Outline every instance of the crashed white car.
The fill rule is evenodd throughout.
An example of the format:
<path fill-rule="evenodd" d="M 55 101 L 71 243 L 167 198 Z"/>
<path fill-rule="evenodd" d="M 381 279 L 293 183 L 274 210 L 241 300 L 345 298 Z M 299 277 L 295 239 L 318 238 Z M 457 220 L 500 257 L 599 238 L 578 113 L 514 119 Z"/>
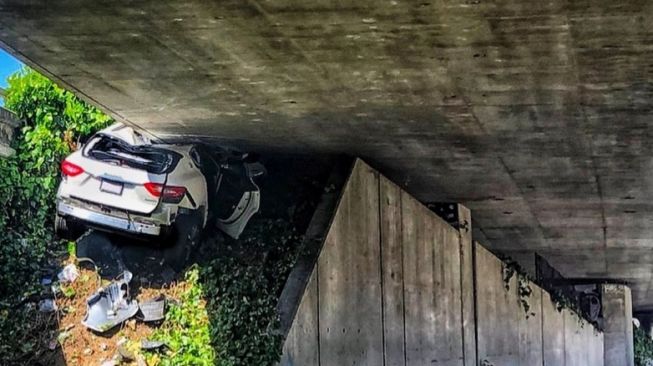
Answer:
<path fill-rule="evenodd" d="M 237 155 L 224 150 L 210 151 L 202 145 L 188 145 L 154 144 L 130 127 L 117 123 L 92 136 L 83 147 L 66 158 L 61 164 L 62 180 L 57 193 L 57 214 L 55 220 L 55 230 L 60 237 L 73 238 L 87 227 L 148 238 L 169 238 L 173 249 L 171 256 L 186 259 L 202 228 L 215 218 L 218 227 L 229 236 L 236 238 L 240 235 L 251 217 L 259 210 L 260 190 L 252 178 L 266 173 L 261 163 L 249 161 L 246 155 Z"/>

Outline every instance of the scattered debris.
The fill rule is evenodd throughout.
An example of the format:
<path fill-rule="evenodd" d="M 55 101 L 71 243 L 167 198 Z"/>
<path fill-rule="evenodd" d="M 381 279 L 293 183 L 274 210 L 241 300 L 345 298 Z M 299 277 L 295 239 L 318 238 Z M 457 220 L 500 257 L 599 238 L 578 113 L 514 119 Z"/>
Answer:
<path fill-rule="evenodd" d="M 141 340 L 141 349 L 146 350 L 158 350 L 167 347 L 166 343 L 161 341 L 147 340 L 143 339 L 145 340 Z"/>
<path fill-rule="evenodd" d="M 136 326 L 136 321 L 133 319 L 125 321 L 125 325 L 126 327 L 131 330 L 135 330 Z"/>
<path fill-rule="evenodd" d="M 82 324 L 95 331 L 102 333 L 122 323 L 136 314 L 138 310 L 138 303 L 134 300 L 129 300 L 129 283 L 132 278 L 132 273 L 128 271 L 124 271 L 121 280 L 111 282 L 107 287 L 101 288 L 94 294 L 87 299 L 87 314 Z"/>
<path fill-rule="evenodd" d="M 140 315 L 139 319 L 145 322 L 151 322 L 160 321 L 164 319 L 165 313 L 165 308 L 166 300 L 164 295 L 160 295 L 157 297 L 140 303 Z"/>
<path fill-rule="evenodd" d="M 44 299 L 39 302 L 38 308 L 40 312 L 43 312 L 48 313 L 56 311 L 58 308 L 54 299 Z"/>
<path fill-rule="evenodd" d="M 42 286 L 50 286 L 52 283 L 52 277 L 50 276 L 46 276 L 42 278 L 40 283 L 41 283 Z"/>
<path fill-rule="evenodd" d="M 138 366 L 147 366 L 145 360 L 140 352 L 140 348 L 138 344 L 132 342 L 126 341 L 121 343 L 118 347 L 116 356 L 114 357 L 119 363 L 126 362 L 131 362 L 135 361 Z"/>
<path fill-rule="evenodd" d="M 66 265 L 63 269 L 58 275 L 59 282 L 64 283 L 71 283 L 75 281 L 79 275 L 79 272 L 76 265 L 71 263 L 71 264 Z"/>
<path fill-rule="evenodd" d="M 43 341 L 43 349 L 46 349 L 48 354 L 61 353 L 69 364 L 96 366 L 104 364 L 118 366 L 117 354 L 118 340 L 131 343 L 136 353 L 146 353 L 141 347 L 141 340 L 151 340 L 157 326 L 163 321 L 146 323 L 142 321 L 142 316 L 137 311 L 136 316 L 128 318 L 133 319 L 130 323 L 123 322 L 124 327 L 116 326 L 100 334 L 84 325 L 76 326 L 72 329 L 67 329 L 66 325 L 72 325 L 83 324 L 84 320 L 88 318 L 88 299 L 99 292 L 101 288 L 106 289 L 114 276 L 101 279 L 95 266 L 82 264 L 83 258 L 77 257 L 77 263 L 80 274 L 74 283 L 63 285 L 75 289 L 75 295 L 71 298 L 60 295 L 63 291 L 59 290 L 55 298 L 58 307 L 59 321 L 60 328 Z M 186 286 L 185 282 L 178 282 L 162 283 L 158 275 L 163 268 L 157 266 L 151 267 L 146 265 L 151 264 L 150 260 L 141 267 L 136 266 L 133 272 L 133 277 L 129 283 L 129 296 L 124 298 L 136 300 L 139 305 L 154 300 L 158 300 L 163 296 L 167 305 L 171 299 L 178 298 Z M 49 351 L 49 341 L 64 331 L 68 331 L 66 342 L 60 343 L 55 339 L 53 340 L 54 352 Z M 160 348 L 151 352 L 148 356 L 149 365 L 156 365 L 160 363 L 153 361 L 159 352 L 163 352 L 164 348 Z M 146 283 L 156 283 L 156 285 L 143 285 L 142 277 L 150 277 L 155 280 Z M 53 271 L 54 285 L 59 285 L 56 278 L 57 270 Z M 140 362 L 136 359 L 125 364 L 136 365 Z M 92 348 L 92 354 L 85 354 L 85 348 Z M 144 257 L 129 257 L 135 261 Z M 124 274 L 116 280 L 124 280 Z M 44 316 L 53 317 L 49 314 L 40 313 Z M 38 306 L 38 299 L 33 305 Z M 130 254 L 137 250 L 129 250 Z"/>
<path fill-rule="evenodd" d="M 59 345 L 59 343 L 57 339 L 55 338 L 48 342 L 48 349 L 52 351 L 56 349 Z"/>
<path fill-rule="evenodd" d="M 118 346 L 117 350 L 121 361 L 130 361 L 135 360 L 136 356 L 134 351 L 128 346 L 128 342 L 124 342 Z"/>

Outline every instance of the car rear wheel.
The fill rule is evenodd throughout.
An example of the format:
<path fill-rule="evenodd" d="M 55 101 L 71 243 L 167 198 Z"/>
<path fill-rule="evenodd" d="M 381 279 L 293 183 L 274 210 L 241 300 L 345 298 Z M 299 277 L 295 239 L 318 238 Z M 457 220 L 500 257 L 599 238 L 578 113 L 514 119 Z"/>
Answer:
<path fill-rule="evenodd" d="M 83 234 L 83 230 L 79 224 L 67 218 L 57 214 L 55 217 L 55 234 L 60 238 L 67 240 L 75 240 Z"/>
<path fill-rule="evenodd" d="M 193 252 L 197 247 L 200 240 L 202 225 L 202 221 L 200 215 L 183 215 L 178 217 L 174 224 L 173 229 L 168 240 L 168 245 L 164 250 L 164 256 L 165 262 L 177 271 L 182 270 L 189 261 Z"/>

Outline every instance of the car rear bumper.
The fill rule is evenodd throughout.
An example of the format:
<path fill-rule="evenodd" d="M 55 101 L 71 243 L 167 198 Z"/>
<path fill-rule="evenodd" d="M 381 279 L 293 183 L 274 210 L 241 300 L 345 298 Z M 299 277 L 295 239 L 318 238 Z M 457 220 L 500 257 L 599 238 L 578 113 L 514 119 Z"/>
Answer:
<path fill-rule="evenodd" d="M 98 212 L 63 201 L 57 203 L 57 213 L 64 216 L 71 216 L 88 223 L 97 225 L 130 233 L 156 236 L 160 235 L 161 231 L 160 225 L 153 223 L 139 222 L 125 218 L 117 217 Z"/>

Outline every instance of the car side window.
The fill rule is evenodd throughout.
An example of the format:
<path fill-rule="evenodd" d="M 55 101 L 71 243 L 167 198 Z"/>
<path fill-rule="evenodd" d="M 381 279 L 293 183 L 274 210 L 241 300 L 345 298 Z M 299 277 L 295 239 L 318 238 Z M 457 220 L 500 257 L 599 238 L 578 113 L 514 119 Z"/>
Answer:
<path fill-rule="evenodd" d="M 197 167 L 200 168 L 202 167 L 202 160 L 200 155 L 196 148 L 192 148 L 189 154 L 191 158 Z"/>

